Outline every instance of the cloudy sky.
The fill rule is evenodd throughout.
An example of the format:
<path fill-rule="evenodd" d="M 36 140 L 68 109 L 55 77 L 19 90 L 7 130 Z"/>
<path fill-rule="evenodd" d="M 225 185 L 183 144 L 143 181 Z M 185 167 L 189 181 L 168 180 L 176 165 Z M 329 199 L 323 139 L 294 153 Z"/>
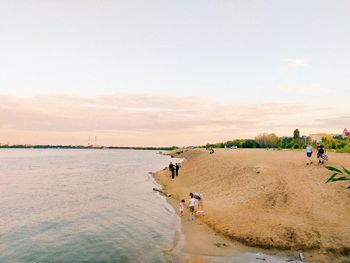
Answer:
<path fill-rule="evenodd" d="M 344 127 L 350 127 L 350 2 L 345 0 L 326 1 L 320 0 L 253 1 L 217 0 L 207 1 L 113 0 L 0 0 L 0 143 L 87 144 L 89 136 L 97 136 L 99 143 L 107 145 L 181 145 L 203 144 L 238 138 L 251 138 L 262 132 L 274 132 L 280 135 L 291 135 L 294 128 L 300 128 L 302 135 L 317 132 L 340 133 Z"/>

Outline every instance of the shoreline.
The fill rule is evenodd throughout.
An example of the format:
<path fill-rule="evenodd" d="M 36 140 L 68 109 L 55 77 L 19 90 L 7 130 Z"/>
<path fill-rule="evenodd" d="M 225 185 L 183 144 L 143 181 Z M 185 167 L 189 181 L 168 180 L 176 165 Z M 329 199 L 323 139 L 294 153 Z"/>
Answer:
<path fill-rule="evenodd" d="M 196 262 L 202 262 L 203 257 L 208 257 L 203 262 L 211 262 L 209 257 L 234 257 L 240 254 L 249 254 L 247 260 L 255 259 L 255 253 L 263 253 L 265 256 L 272 255 L 279 258 L 275 262 L 284 262 L 292 260 L 295 262 L 299 259 L 299 252 L 304 251 L 306 258 L 308 262 L 335 262 L 342 262 L 342 259 L 348 260 L 348 256 L 346 248 L 333 249 L 312 246 L 312 243 L 306 244 L 303 248 L 300 244 L 296 246 L 291 243 L 286 246 L 282 246 L 278 243 L 272 244 L 268 242 L 265 244 L 261 243 L 266 239 L 261 238 L 262 234 L 252 232 L 250 236 L 236 236 L 228 234 L 229 230 L 224 228 L 219 219 L 211 214 L 210 218 L 205 215 L 196 219 L 195 222 L 186 222 L 187 214 L 181 220 L 181 226 L 185 241 L 183 252 L 192 255 L 191 258 L 200 258 Z M 187 186 L 196 186 L 201 178 L 201 173 L 196 173 L 197 179 L 192 176 L 197 168 L 198 163 L 204 162 L 208 162 L 208 156 L 203 157 L 206 153 L 202 150 L 185 150 L 177 155 L 176 151 L 169 154 L 174 157 L 184 158 L 183 166 L 180 170 L 180 175 L 175 181 L 171 182 L 167 168 L 152 174 L 157 183 L 161 185 L 165 192 L 172 195 L 172 199 L 166 198 L 169 203 L 173 206 L 177 213 L 178 208 L 177 205 L 179 200 L 183 198 L 187 201 L 188 199 L 184 193 L 197 191 L 197 188 L 193 190 Z M 227 165 L 223 160 L 225 156 L 231 154 L 236 155 L 243 152 L 238 150 L 223 151 L 209 158 L 213 158 L 223 166 Z M 194 241 L 196 237 L 200 239 L 201 245 L 196 247 L 196 242 L 191 242 L 191 237 Z M 211 172 L 207 167 L 200 172 L 206 176 Z M 338 188 L 335 193 L 346 190 L 332 183 L 332 187 Z M 257 154 L 264 153 L 264 150 L 256 151 L 252 150 L 249 154 Z M 262 167 L 257 173 L 263 172 L 266 167 Z M 205 206 L 206 211 L 207 196 L 205 196 Z M 317 229 L 312 222 L 312 230 Z M 343 157 L 346 159 L 350 156 L 345 154 Z M 257 239 L 252 238 L 252 235 L 257 235 Z M 225 170 L 219 172 L 226 173 L 228 172 Z M 318 186 L 322 183 L 323 188 L 324 184 L 323 180 Z M 290 222 L 288 227 L 293 226 Z M 229 225 L 234 225 L 234 223 L 229 223 Z M 295 152 L 292 154 L 301 154 Z M 211 187 L 210 184 L 205 187 Z M 312 169 L 320 169 L 316 167 Z M 318 238 L 322 241 L 322 237 Z M 277 191 L 276 195 L 280 194 Z M 274 198 L 273 196 L 268 198 Z"/>
<path fill-rule="evenodd" d="M 252 263 L 264 261 L 267 262 L 300 262 L 298 254 L 274 249 L 267 250 L 263 248 L 253 247 L 249 247 L 218 232 L 201 220 L 201 216 L 197 216 L 194 221 L 189 221 L 189 214 L 188 209 L 185 209 L 183 218 L 178 213 L 178 204 L 180 200 L 172 196 L 167 196 L 171 193 L 168 193 L 162 179 L 166 176 L 170 177 L 167 167 L 159 171 L 152 173 L 155 182 L 161 187 L 163 195 L 168 203 L 173 207 L 180 220 L 180 233 L 176 233 L 172 251 L 172 255 L 177 260 L 174 262 L 199 263 L 222 262 L 229 260 L 232 262 L 248 262 Z"/>

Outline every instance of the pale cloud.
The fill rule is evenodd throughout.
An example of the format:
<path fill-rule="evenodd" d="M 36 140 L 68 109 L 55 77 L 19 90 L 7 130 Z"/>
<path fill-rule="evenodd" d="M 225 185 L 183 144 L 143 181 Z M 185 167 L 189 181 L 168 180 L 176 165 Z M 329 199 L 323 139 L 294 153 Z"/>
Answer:
<path fill-rule="evenodd" d="M 86 144 L 88 136 L 97 136 L 100 143 L 106 145 L 156 145 L 190 145 L 221 141 L 236 138 L 253 138 L 257 133 L 273 131 L 283 136 L 291 132 L 296 127 L 306 131 L 312 126 L 323 128 L 325 123 L 329 123 L 329 129 L 337 128 L 347 121 L 348 115 L 338 113 L 336 108 L 319 108 L 298 103 L 233 104 L 222 104 L 208 98 L 200 97 L 180 97 L 172 96 L 123 94 L 90 98 L 67 96 L 39 96 L 28 98 L 24 98 L 9 96 L 0 96 L 0 143 L 8 142 L 17 143 Z M 321 121 L 322 117 L 328 121 Z"/>
<path fill-rule="evenodd" d="M 291 94 L 303 95 L 304 94 L 316 94 L 320 92 L 321 90 L 321 88 L 319 86 L 315 85 L 308 85 L 294 84 L 292 85 L 283 85 L 278 88 L 278 90 L 284 93 Z"/>
<path fill-rule="evenodd" d="M 335 127 L 339 129 L 340 131 L 344 128 L 350 128 L 350 114 L 346 114 L 348 115 L 335 116 L 331 116 L 329 117 L 316 119 L 316 123 L 317 121 L 319 125 L 317 125 L 324 128 L 331 127 Z"/>
<path fill-rule="evenodd" d="M 307 64 L 306 60 L 302 59 L 284 59 L 282 62 L 284 68 L 291 69 L 295 69 L 305 67 Z"/>

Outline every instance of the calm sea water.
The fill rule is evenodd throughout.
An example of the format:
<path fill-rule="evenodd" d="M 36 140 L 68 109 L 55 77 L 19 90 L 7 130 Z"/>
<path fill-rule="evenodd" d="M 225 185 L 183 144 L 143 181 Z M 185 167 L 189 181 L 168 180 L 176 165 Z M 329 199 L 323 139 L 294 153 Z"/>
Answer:
<path fill-rule="evenodd" d="M 0 156 L 0 263 L 27 262 L 169 262 L 173 260 L 167 252 L 174 246 L 174 237 L 179 228 L 179 220 L 172 208 L 161 195 L 152 191 L 156 184 L 148 172 L 159 170 L 168 164 L 171 158 L 157 154 L 153 151 L 115 150 L 36 150 L 32 149 L 20 150 L 9 150 L 1 149 Z"/>

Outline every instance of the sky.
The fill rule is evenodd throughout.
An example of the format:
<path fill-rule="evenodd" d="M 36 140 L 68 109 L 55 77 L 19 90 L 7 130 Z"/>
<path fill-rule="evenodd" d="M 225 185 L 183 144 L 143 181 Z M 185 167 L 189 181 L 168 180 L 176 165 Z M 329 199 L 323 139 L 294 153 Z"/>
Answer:
<path fill-rule="evenodd" d="M 350 128 L 350 2 L 345 0 L 326 1 L 320 0 L 253 1 L 217 0 L 207 1 L 113 0 L 0 0 L 0 143 L 51 144 L 88 144 L 88 137 L 97 137 L 98 144 L 126 146 L 138 146 L 195 145 L 241 138 L 252 138 L 261 132 L 273 132 L 280 136 L 291 135 L 296 127 L 305 135 L 318 132 L 341 133 L 345 127 Z"/>

